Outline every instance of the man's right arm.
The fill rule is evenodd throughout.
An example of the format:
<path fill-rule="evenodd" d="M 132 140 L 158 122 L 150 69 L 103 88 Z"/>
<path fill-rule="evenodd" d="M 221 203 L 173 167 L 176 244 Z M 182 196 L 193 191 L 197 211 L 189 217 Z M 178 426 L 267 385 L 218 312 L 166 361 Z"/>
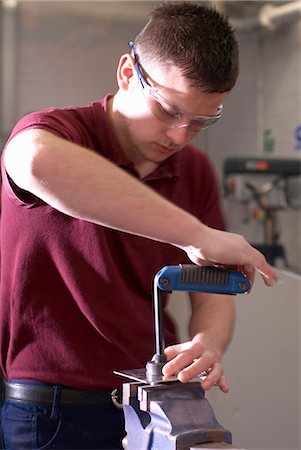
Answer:
<path fill-rule="evenodd" d="M 54 208 L 70 216 L 126 232 L 169 243 L 185 250 L 190 259 L 197 264 L 219 263 L 244 266 L 252 278 L 255 269 L 259 271 L 268 285 L 273 284 L 277 277 L 276 273 L 267 263 L 263 255 L 249 245 L 242 236 L 209 228 L 193 216 L 170 202 L 106 159 L 92 151 L 60 138 L 44 130 L 32 129 L 19 133 L 7 144 L 3 156 L 7 172 L 17 186 L 35 195 Z"/>

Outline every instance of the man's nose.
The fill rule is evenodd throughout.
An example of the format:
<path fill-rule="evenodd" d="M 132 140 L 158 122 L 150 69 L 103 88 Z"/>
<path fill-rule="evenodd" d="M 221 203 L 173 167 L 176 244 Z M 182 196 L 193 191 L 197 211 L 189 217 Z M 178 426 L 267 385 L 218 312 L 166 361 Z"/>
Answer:
<path fill-rule="evenodd" d="M 192 138 L 191 134 L 188 130 L 187 125 L 182 127 L 168 128 L 167 132 L 166 133 L 167 137 L 175 144 L 178 146 L 182 146 L 184 144 L 188 143 L 191 138 Z"/>

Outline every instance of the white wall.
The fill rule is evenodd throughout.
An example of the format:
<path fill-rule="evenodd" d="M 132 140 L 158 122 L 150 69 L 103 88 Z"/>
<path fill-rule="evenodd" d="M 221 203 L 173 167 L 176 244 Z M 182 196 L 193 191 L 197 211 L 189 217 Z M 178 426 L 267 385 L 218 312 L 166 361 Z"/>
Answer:
<path fill-rule="evenodd" d="M 16 42 L 11 43 L 10 54 L 15 53 L 16 65 L 10 87 L 14 94 L 15 106 L 15 116 L 12 120 L 10 126 L 20 117 L 28 112 L 50 106 L 81 105 L 97 99 L 109 92 L 114 93 L 117 87 L 116 78 L 116 71 L 119 58 L 123 53 L 128 52 L 128 41 L 134 38 L 144 24 L 149 11 L 156 3 L 151 1 L 50 1 L 20 1 L 14 13 L 17 30 Z M 5 8 L 3 13 L 9 25 L 13 11 Z"/>
<path fill-rule="evenodd" d="M 287 273 L 282 273 L 279 283 L 274 288 L 266 288 L 260 277 L 256 279 L 255 286 L 250 294 L 234 297 L 237 308 L 237 317 L 235 333 L 232 343 L 224 358 L 223 364 L 230 389 L 229 394 L 223 394 L 216 387 L 206 394 L 221 425 L 232 432 L 233 443 L 236 447 L 251 450 L 296 450 L 301 448 L 301 430 L 300 426 L 301 412 L 301 385 L 300 376 L 301 364 L 300 360 L 301 342 L 300 326 L 301 320 L 301 277 Z M 175 291 L 171 297 L 170 310 L 178 324 L 181 338 L 184 342 L 188 338 L 185 320 L 190 310 L 187 296 Z"/>

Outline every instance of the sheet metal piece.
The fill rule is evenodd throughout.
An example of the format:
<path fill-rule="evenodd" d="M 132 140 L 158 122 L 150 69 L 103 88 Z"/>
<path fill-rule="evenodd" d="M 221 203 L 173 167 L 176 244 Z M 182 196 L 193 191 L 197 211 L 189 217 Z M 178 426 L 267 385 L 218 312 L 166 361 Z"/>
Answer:
<path fill-rule="evenodd" d="M 131 380 L 136 381 L 143 383 L 148 384 L 154 380 L 149 380 L 148 376 L 147 375 L 146 368 L 140 368 L 138 369 L 133 369 L 121 371 L 114 371 L 114 374 L 127 378 Z M 172 376 L 168 376 L 160 375 L 155 381 L 157 383 L 168 383 L 172 382 L 179 381 L 176 375 Z M 208 375 L 204 372 L 198 376 L 190 380 L 189 382 L 201 382 L 205 380 L 207 376 Z"/>

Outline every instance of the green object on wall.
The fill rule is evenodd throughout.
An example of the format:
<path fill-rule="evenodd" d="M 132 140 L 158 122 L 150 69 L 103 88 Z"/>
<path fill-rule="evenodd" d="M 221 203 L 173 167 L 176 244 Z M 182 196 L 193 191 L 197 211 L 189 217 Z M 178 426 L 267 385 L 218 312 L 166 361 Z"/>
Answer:
<path fill-rule="evenodd" d="M 265 129 L 263 135 L 263 151 L 265 154 L 274 152 L 275 148 L 275 137 L 274 137 L 271 129 Z"/>

